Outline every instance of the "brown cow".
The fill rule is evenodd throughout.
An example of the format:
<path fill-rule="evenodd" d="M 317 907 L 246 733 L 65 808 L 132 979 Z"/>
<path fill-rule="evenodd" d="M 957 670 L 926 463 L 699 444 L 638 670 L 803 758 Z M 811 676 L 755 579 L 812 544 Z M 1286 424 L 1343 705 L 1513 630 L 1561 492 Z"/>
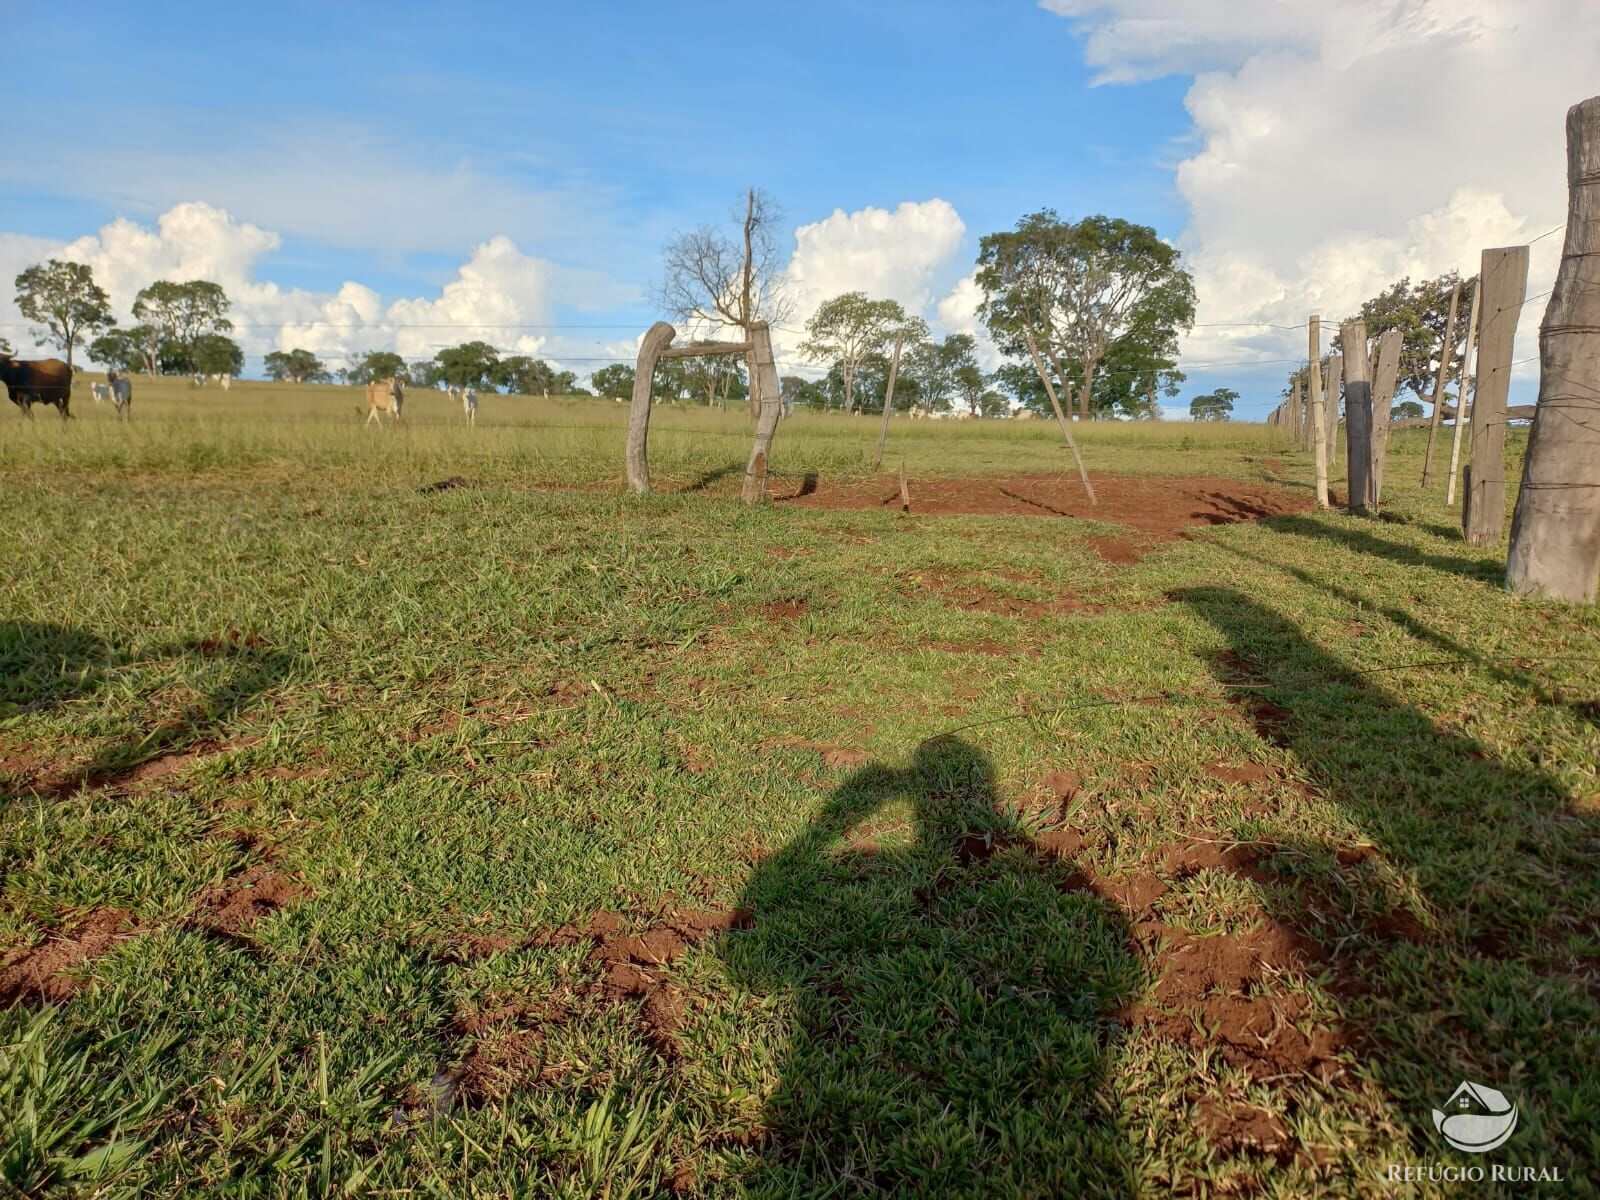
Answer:
<path fill-rule="evenodd" d="M 70 417 L 69 406 L 72 382 L 72 370 L 68 364 L 58 359 L 28 361 L 18 360 L 8 355 L 0 355 L 0 382 L 5 385 L 13 402 L 18 405 L 24 416 L 30 417 L 33 403 L 54 404 L 64 421 Z"/>
<path fill-rule="evenodd" d="M 377 420 L 381 423 L 381 413 L 388 412 L 396 421 L 400 419 L 404 395 L 403 385 L 400 380 L 391 377 L 369 383 L 366 387 L 367 400 L 369 405 L 367 423 Z"/>

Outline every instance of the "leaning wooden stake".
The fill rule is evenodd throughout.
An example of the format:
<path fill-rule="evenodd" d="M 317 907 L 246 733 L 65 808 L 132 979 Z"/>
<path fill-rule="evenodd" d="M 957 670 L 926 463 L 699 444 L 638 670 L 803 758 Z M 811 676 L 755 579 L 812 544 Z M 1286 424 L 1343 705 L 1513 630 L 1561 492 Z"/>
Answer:
<path fill-rule="evenodd" d="M 1097 504 L 1096 497 L 1070 429 L 1070 425 L 1062 410 L 1053 384 L 1045 368 L 1032 333 L 1028 332 L 1025 336 L 1034 364 L 1062 430 L 1065 441 L 1074 458 L 1084 488 L 1092 504 Z"/>
<path fill-rule="evenodd" d="M 1365 320 L 1357 319 L 1343 323 L 1340 334 L 1343 357 L 1348 486 L 1347 507 L 1350 512 L 1366 512 L 1371 506 L 1372 424 L 1372 397 Z"/>
<path fill-rule="evenodd" d="M 771 444 L 781 412 L 781 396 L 768 324 L 758 320 L 751 325 L 751 340 L 754 344 L 751 354 L 755 369 L 751 381 L 752 387 L 759 387 L 759 411 L 755 437 L 741 493 L 742 501 L 748 505 L 759 503 L 765 496 Z"/>
<path fill-rule="evenodd" d="M 1600 596 L 1600 96 L 1574 106 L 1567 115 L 1569 211 L 1560 268 L 1540 332 L 1540 390 L 1512 527 L 1505 585 L 1520 595 L 1542 595 L 1571 602 L 1594 603 Z"/>
<path fill-rule="evenodd" d="M 1399 330 L 1389 330 L 1381 335 L 1374 361 L 1372 380 L 1372 450 L 1369 474 L 1369 506 L 1375 511 L 1380 507 L 1386 453 L 1403 338 Z"/>
<path fill-rule="evenodd" d="M 902 511 L 906 513 L 910 511 L 910 499 L 907 476 L 904 461 L 901 462 L 899 470 L 899 489 Z"/>
<path fill-rule="evenodd" d="M 1432 409 L 1421 480 L 1421 486 L 1426 488 L 1429 484 L 1436 438 L 1442 412 L 1445 382 L 1448 378 L 1450 361 L 1452 356 L 1461 286 L 1459 280 L 1452 287 L 1445 334 L 1432 396 Z"/>
<path fill-rule="evenodd" d="M 1506 504 L 1504 458 L 1506 408 L 1514 349 L 1514 336 L 1525 298 L 1529 256 L 1528 246 L 1487 249 L 1483 252 L 1479 286 L 1483 294 L 1478 341 L 1478 375 L 1471 432 L 1471 468 L 1463 503 L 1463 525 L 1467 542 L 1479 546 L 1497 545 L 1503 531 Z"/>
<path fill-rule="evenodd" d="M 1479 319 L 1482 288 L 1481 278 L 1473 290 L 1473 296 L 1466 333 L 1466 339 L 1461 365 L 1461 378 L 1459 383 L 1446 494 L 1447 505 L 1454 502 L 1460 459 L 1460 454 L 1463 430 L 1468 421 L 1471 408 L 1468 397 L 1468 392 L 1474 373 L 1473 357 Z"/>
<path fill-rule="evenodd" d="M 873 463 L 873 471 L 880 469 L 883 456 L 892 408 L 892 404 L 903 341 L 903 334 L 897 333 L 887 383 L 881 423 Z"/>
<path fill-rule="evenodd" d="M 1308 322 L 1308 362 L 1307 378 L 1310 392 L 1310 417 L 1308 434 L 1313 443 L 1315 475 L 1315 498 L 1319 509 L 1329 508 L 1327 446 L 1324 435 L 1325 421 L 1324 401 L 1320 363 L 1320 316 L 1311 315 Z"/>
<path fill-rule="evenodd" d="M 642 495 L 651 492 L 647 447 L 653 375 L 656 363 L 675 336 L 675 328 L 664 322 L 656 322 L 645 334 L 637 356 L 626 448 L 626 465 L 628 481 L 634 492 Z"/>

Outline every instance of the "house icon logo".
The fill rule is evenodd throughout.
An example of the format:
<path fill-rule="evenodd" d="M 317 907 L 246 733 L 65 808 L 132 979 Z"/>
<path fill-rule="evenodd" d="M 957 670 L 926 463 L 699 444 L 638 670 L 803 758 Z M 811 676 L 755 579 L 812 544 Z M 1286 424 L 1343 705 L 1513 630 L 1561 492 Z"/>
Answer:
<path fill-rule="evenodd" d="M 1502 1145 L 1514 1132 L 1518 1117 L 1517 1108 L 1499 1091 L 1481 1084 L 1464 1080 L 1446 1103 L 1443 1110 L 1431 1110 L 1436 1129 L 1455 1148 L 1466 1153 L 1485 1153 Z"/>

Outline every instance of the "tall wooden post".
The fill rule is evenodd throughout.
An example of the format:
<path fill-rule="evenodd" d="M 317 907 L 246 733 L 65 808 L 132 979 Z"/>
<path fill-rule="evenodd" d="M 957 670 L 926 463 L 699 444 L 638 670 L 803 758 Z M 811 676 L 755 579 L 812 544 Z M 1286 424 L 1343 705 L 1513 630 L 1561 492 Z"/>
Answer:
<path fill-rule="evenodd" d="M 1560 268 L 1540 332 L 1541 373 L 1538 400 L 1513 522 L 1505 585 L 1520 595 L 1536 595 L 1589 604 L 1600 598 L 1600 96 L 1574 106 L 1567 114 L 1569 212 Z"/>
<path fill-rule="evenodd" d="M 1327 457 L 1330 471 L 1337 461 L 1338 435 L 1340 420 L 1340 394 L 1343 369 L 1343 354 L 1330 355 L 1327 379 L 1324 386 L 1327 424 L 1323 432 L 1328 444 Z"/>
<path fill-rule="evenodd" d="M 1290 437 L 1297 443 L 1301 442 L 1303 422 L 1303 382 L 1300 374 L 1296 373 L 1291 379 L 1289 404 Z"/>
<path fill-rule="evenodd" d="M 1092 504 L 1098 503 L 1071 431 L 1069 422 L 1063 413 L 1056 391 L 1039 353 L 1031 330 L 1024 335 L 1037 372 L 1045 389 L 1061 428 L 1066 443 L 1073 456 L 1084 488 Z"/>
<path fill-rule="evenodd" d="M 675 328 L 664 322 L 657 322 L 651 326 L 642 339 L 636 362 L 636 368 L 630 412 L 626 450 L 626 467 L 629 484 L 636 494 L 647 494 L 651 491 L 647 452 L 648 425 L 651 413 L 651 395 L 654 369 L 661 354 L 675 337 Z"/>
<path fill-rule="evenodd" d="M 1374 362 L 1372 382 L 1372 455 L 1369 476 L 1369 506 L 1375 511 L 1380 507 L 1386 453 L 1403 338 L 1399 330 L 1388 330 L 1381 335 Z"/>
<path fill-rule="evenodd" d="M 1449 366 L 1454 347 L 1454 340 L 1461 286 L 1459 280 L 1452 287 L 1447 324 L 1432 396 L 1432 409 L 1421 480 L 1421 486 L 1425 488 L 1429 485 L 1435 443 L 1443 406 L 1444 386 L 1449 374 Z"/>
<path fill-rule="evenodd" d="M 759 320 L 751 324 L 750 334 L 753 345 L 750 356 L 755 368 L 751 381 L 753 386 L 759 384 L 760 404 L 755 437 L 740 497 L 747 506 L 759 503 L 765 496 L 771 442 L 781 414 L 781 395 L 768 323 Z"/>
<path fill-rule="evenodd" d="M 1463 523 L 1467 542 L 1479 546 L 1496 545 L 1504 529 L 1506 489 L 1504 462 L 1506 408 L 1514 350 L 1514 336 L 1525 297 L 1529 257 L 1527 245 L 1484 250 L 1479 283 L 1484 295 L 1478 345 L 1478 377 L 1471 433 L 1471 470 L 1463 505 Z"/>
<path fill-rule="evenodd" d="M 873 471 L 880 469 L 883 456 L 892 408 L 892 403 L 897 377 L 898 367 L 902 351 L 903 333 L 897 333 L 887 383 L 881 423 L 873 463 Z"/>
<path fill-rule="evenodd" d="M 1325 418 L 1320 361 L 1320 317 L 1312 314 L 1308 321 L 1308 365 L 1307 375 L 1310 391 L 1310 435 L 1314 445 L 1315 496 L 1318 509 L 1329 508 L 1326 442 L 1324 435 Z"/>
<path fill-rule="evenodd" d="M 1357 319 L 1342 324 L 1340 336 L 1343 355 L 1348 487 L 1347 508 L 1352 512 L 1365 512 L 1371 505 L 1370 475 L 1372 460 L 1372 397 L 1365 320 Z"/>
<path fill-rule="evenodd" d="M 1461 368 L 1461 379 L 1459 384 L 1446 495 L 1447 505 L 1454 502 L 1460 459 L 1462 436 L 1472 408 L 1467 395 L 1475 373 L 1473 359 L 1480 312 L 1482 289 L 1481 277 L 1473 291 Z"/>

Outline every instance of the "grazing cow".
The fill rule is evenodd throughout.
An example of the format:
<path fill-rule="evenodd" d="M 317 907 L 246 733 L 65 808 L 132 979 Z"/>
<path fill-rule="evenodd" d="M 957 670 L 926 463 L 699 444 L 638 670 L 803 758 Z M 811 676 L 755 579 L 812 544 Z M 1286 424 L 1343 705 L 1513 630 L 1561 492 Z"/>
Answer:
<path fill-rule="evenodd" d="M 225 391 L 230 390 L 232 378 L 231 374 L 225 373 L 217 377 L 221 387 Z"/>
<path fill-rule="evenodd" d="M 475 417 L 478 405 L 477 393 L 473 387 L 467 385 L 462 391 L 462 397 L 465 414 L 470 424 L 475 424 Z"/>
<path fill-rule="evenodd" d="M 1026 408 L 1020 408 L 1012 414 L 1014 420 L 1031 420 L 1036 419 L 1037 415 L 1033 410 Z"/>
<path fill-rule="evenodd" d="M 367 423 L 377 420 L 381 424 L 381 413 L 388 412 L 397 422 L 400 418 L 403 401 L 403 384 L 396 378 L 390 377 L 369 383 L 366 387 L 367 400 L 369 406 Z"/>
<path fill-rule="evenodd" d="M 120 420 L 131 416 L 131 403 L 132 387 L 127 371 L 122 369 L 114 369 L 107 374 L 110 381 L 109 388 L 118 419 Z"/>
<path fill-rule="evenodd" d="M 111 399 L 111 390 L 108 384 L 92 383 L 91 387 L 92 397 L 97 405 L 105 403 Z M 114 372 L 108 372 L 108 378 L 114 377 Z"/>
<path fill-rule="evenodd" d="M 5 385 L 13 402 L 18 405 L 23 415 L 32 418 L 31 408 L 34 403 L 53 404 L 63 420 L 69 419 L 72 371 L 68 364 L 58 359 L 25 361 L 16 359 L 9 355 L 0 355 L 0 382 Z"/>

